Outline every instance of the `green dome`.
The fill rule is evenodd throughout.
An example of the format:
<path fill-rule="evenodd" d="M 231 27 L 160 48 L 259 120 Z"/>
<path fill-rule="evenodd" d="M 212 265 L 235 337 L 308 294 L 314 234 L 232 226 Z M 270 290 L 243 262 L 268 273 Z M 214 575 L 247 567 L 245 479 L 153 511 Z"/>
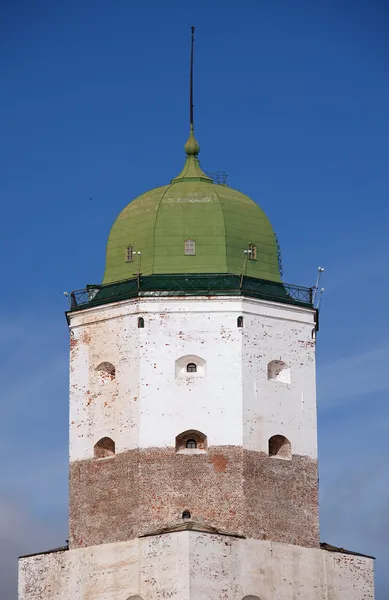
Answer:
<path fill-rule="evenodd" d="M 169 184 L 147 192 L 130 202 L 117 218 L 108 238 L 106 266 L 103 284 L 133 278 L 139 266 L 142 275 L 185 273 L 224 273 L 241 274 L 273 281 L 282 281 L 279 270 L 277 242 L 271 225 L 265 214 L 255 202 L 242 193 L 226 186 L 217 184 L 201 170 L 197 156 L 199 147 L 192 130 L 185 146 L 187 157 L 183 171 Z M 255 246 L 250 259 L 245 253 L 251 244 Z M 126 254 L 129 246 L 134 252 L 140 252 L 141 256 Z M 195 253 L 187 256 L 188 249 L 187 240 L 194 240 L 188 244 Z"/>

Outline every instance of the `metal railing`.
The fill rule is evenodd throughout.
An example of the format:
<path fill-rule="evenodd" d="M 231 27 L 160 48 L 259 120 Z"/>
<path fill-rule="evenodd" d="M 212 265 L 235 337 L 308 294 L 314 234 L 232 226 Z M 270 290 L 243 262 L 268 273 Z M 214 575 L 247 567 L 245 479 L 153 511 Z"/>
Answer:
<path fill-rule="evenodd" d="M 307 307 L 313 307 L 313 288 L 299 286 L 232 274 L 167 274 L 142 276 L 106 285 L 89 285 L 84 289 L 71 292 L 69 296 L 70 306 L 70 311 L 78 310 L 127 299 L 139 297 L 184 296 L 216 296 L 220 295 L 241 296 L 248 296 Z"/>

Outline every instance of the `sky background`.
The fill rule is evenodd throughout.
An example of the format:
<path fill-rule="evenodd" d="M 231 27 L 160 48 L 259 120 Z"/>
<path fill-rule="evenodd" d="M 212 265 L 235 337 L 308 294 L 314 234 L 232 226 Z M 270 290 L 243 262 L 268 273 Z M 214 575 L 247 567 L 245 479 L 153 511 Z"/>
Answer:
<path fill-rule="evenodd" d="M 321 540 L 376 556 L 376 599 L 389 599 L 389 477 L 389 331 L 386 303 L 389 292 L 388 264 L 389 170 L 389 4 L 375 1 L 219 0 L 174 1 L 84 0 L 3 0 L 0 7 L 0 168 L 2 287 L 0 298 L 1 457 L 0 472 L 0 600 L 16 600 L 16 556 L 64 544 L 67 537 L 68 332 L 64 312 L 67 306 L 63 292 L 102 281 L 106 240 L 113 221 L 127 202 L 146 190 L 167 183 L 183 168 L 183 147 L 188 131 L 188 80 L 190 25 L 196 24 L 195 91 L 195 121 L 203 168 L 227 171 L 229 184 L 254 198 L 269 216 L 281 242 L 285 282 L 313 286 L 318 265 L 325 266 L 323 297 L 317 348 L 321 526 Z"/>

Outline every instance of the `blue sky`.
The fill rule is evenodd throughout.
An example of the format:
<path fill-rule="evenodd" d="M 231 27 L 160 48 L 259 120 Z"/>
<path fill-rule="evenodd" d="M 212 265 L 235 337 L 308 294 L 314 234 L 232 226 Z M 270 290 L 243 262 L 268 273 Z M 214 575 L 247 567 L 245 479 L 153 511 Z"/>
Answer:
<path fill-rule="evenodd" d="M 321 540 L 376 556 L 377 600 L 389 598 L 388 558 L 389 350 L 386 299 L 388 295 L 389 140 L 388 6 L 375 0 L 336 2 L 200 0 L 189 2 L 70 0 L 66 2 L 4 0 L 0 9 L 0 61 L 2 84 L 0 95 L 0 168 L 2 284 L 0 323 L 0 365 L 2 412 L 0 503 L 1 600 L 16 600 L 16 555 L 63 544 L 67 536 L 67 330 L 63 292 L 102 280 L 106 239 L 112 222 L 127 202 L 145 190 L 166 183 L 181 170 L 188 127 L 188 63 L 190 24 L 196 24 L 195 101 L 196 134 L 201 144 L 201 163 L 208 171 L 226 170 L 231 185 L 254 198 L 270 217 L 282 246 L 285 282 L 313 285 L 318 264 L 325 266 L 323 299 L 318 344 L 318 385 L 321 518 Z"/>

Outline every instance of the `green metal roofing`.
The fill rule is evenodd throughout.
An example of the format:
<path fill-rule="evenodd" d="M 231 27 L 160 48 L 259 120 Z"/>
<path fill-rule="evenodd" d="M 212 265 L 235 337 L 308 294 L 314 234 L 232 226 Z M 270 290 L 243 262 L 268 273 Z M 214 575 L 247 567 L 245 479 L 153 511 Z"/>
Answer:
<path fill-rule="evenodd" d="M 281 281 L 279 269 L 277 244 L 271 224 L 265 214 L 255 202 L 240 192 L 216 183 L 202 171 L 198 159 L 199 147 L 192 130 L 185 146 L 187 156 L 184 169 L 170 184 L 146 192 L 128 204 L 115 221 L 108 238 L 106 266 L 103 284 L 129 279 L 138 271 L 138 256 L 126 263 L 126 250 L 128 246 L 141 253 L 139 268 L 143 275 L 174 273 L 222 273 L 241 274 L 273 281 Z M 245 260 L 244 250 L 248 249 L 248 244 L 255 244 L 257 251 L 257 260 Z M 195 240 L 195 255 L 184 255 L 184 244 L 187 239 Z"/>

